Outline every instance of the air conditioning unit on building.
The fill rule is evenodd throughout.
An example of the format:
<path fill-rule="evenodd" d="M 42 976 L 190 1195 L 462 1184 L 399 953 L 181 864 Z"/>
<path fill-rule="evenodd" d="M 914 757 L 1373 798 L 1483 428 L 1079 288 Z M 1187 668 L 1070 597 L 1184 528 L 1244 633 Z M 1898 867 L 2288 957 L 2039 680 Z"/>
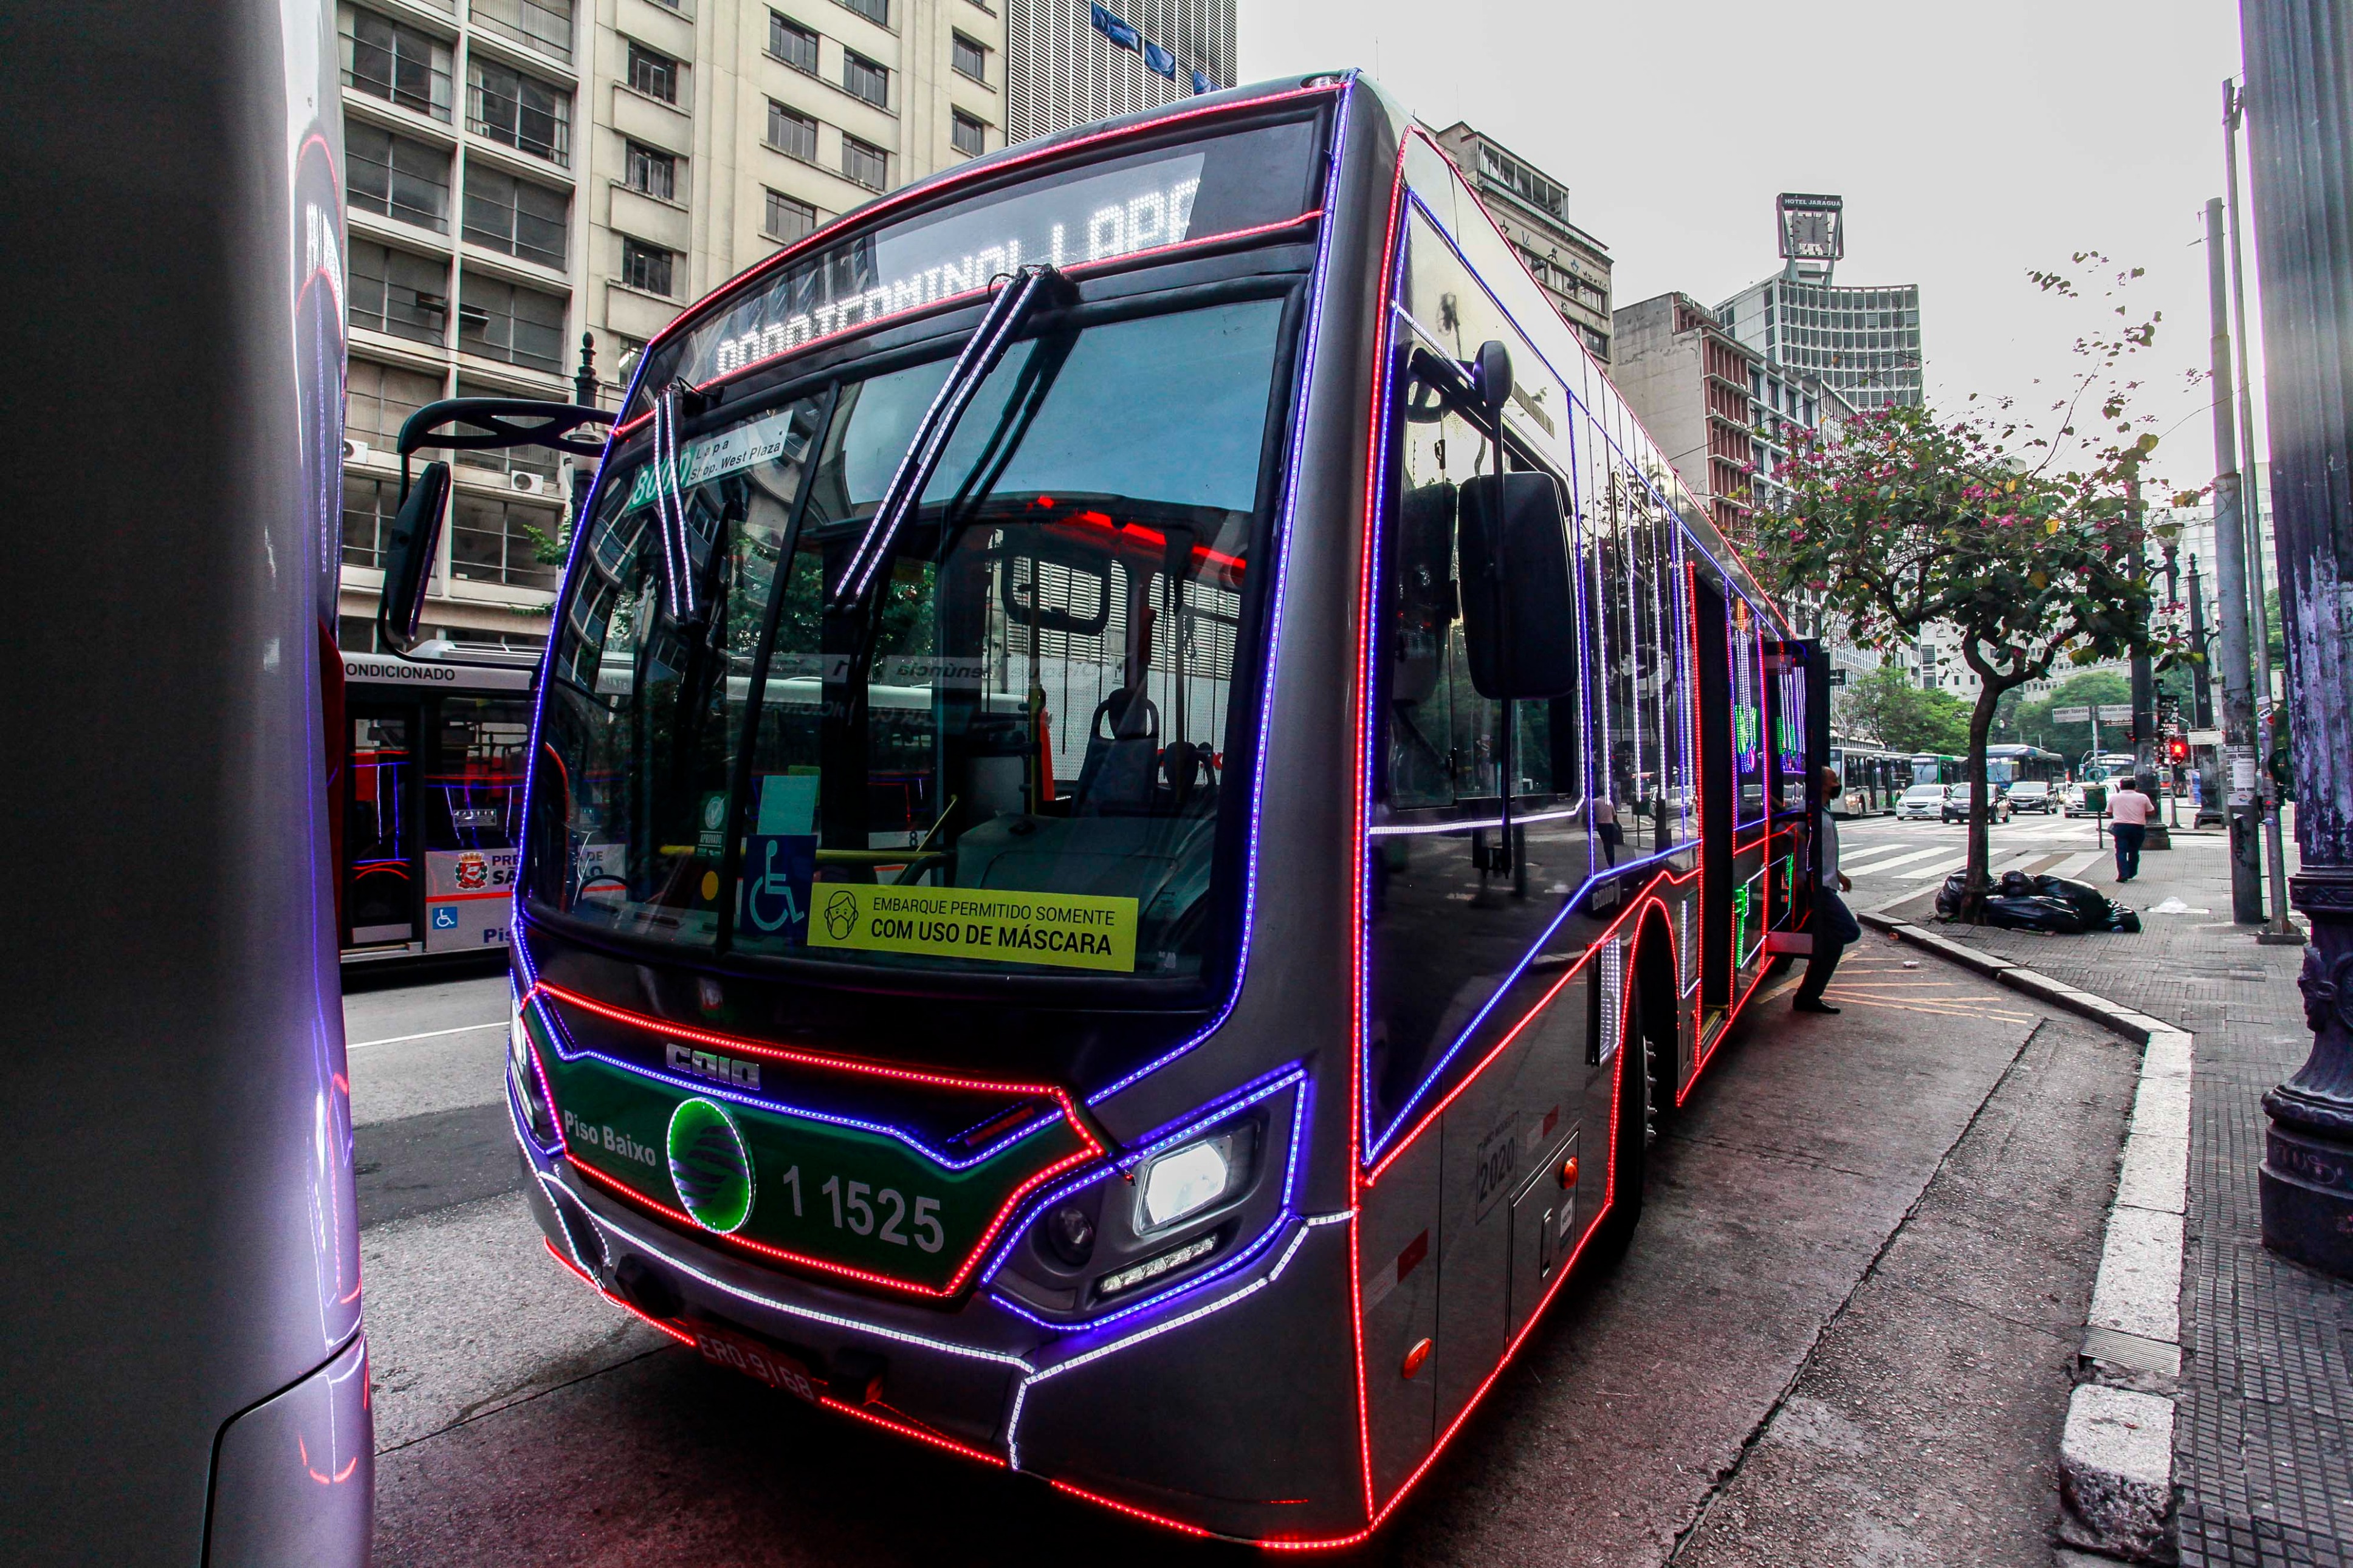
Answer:
<path fill-rule="evenodd" d="M 343 440 L 342 448 L 343 460 L 346 463 L 365 462 L 371 458 L 372 447 L 365 442 L 346 437 Z"/>
<path fill-rule="evenodd" d="M 547 493 L 552 488 L 550 480 L 540 474 L 523 471 L 513 471 L 509 476 L 512 489 L 521 493 L 536 496 Z"/>

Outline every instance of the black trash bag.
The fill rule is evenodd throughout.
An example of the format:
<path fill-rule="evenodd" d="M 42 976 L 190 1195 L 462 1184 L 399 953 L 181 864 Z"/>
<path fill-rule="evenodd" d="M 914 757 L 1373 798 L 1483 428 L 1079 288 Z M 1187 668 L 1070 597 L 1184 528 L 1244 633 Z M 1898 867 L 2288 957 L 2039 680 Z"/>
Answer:
<path fill-rule="evenodd" d="M 2082 934 L 2087 928 L 2079 911 L 2066 900 L 2039 896 L 2016 897 L 1990 893 L 1984 902 L 1985 923 L 2000 928 L 2045 931 L 2052 934 Z"/>
<path fill-rule="evenodd" d="M 2137 912 L 2101 893 L 2094 885 L 2079 880 L 2046 875 L 2031 879 L 2039 895 L 2063 900 L 2076 910 L 2086 930 L 2135 932 L 2141 929 Z"/>
<path fill-rule="evenodd" d="M 2007 871 L 1988 890 L 1984 913 L 1985 922 L 2000 928 L 2040 931 L 2059 934 L 2079 934 L 2091 931 L 2138 931 L 2138 913 L 2105 897 L 2089 883 L 2049 876 L 2031 876 L 2019 870 Z M 1966 890 L 1966 872 L 1950 874 L 1936 896 L 1937 915 L 1947 920 L 1958 918 Z"/>

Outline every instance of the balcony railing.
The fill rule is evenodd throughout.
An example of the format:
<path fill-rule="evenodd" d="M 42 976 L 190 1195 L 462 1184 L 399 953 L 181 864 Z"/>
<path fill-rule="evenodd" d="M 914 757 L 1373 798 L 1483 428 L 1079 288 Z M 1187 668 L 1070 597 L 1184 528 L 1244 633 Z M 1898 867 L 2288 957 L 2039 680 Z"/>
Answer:
<path fill-rule="evenodd" d="M 474 0 L 470 6 L 470 20 L 494 33 L 568 61 L 573 56 L 573 7 L 569 0 L 548 3 L 544 0 Z"/>

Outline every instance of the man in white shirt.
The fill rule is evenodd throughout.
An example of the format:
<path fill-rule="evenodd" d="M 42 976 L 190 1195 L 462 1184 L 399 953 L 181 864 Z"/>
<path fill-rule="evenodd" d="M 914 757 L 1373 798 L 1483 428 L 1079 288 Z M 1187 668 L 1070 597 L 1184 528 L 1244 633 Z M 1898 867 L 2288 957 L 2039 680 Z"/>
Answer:
<path fill-rule="evenodd" d="M 2127 777 L 2109 797 L 2108 810 L 2113 838 L 2118 882 L 2128 882 L 2137 877 L 2147 822 L 2157 810 L 2156 802 L 2135 786 L 2137 782 Z"/>
<path fill-rule="evenodd" d="M 1833 1016 L 1841 1010 L 1821 999 L 1840 960 L 1843 947 L 1861 938 L 1861 928 L 1839 894 L 1852 889 L 1851 880 L 1839 870 L 1839 838 L 1830 805 L 1840 798 L 1842 780 L 1835 770 L 1826 767 L 1820 772 L 1820 805 L 1814 817 L 1819 848 L 1819 872 L 1813 891 L 1812 912 L 1808 925 L 1812 945 L 1807 971 L 1792 1001 L 1793 1011 Z"/>

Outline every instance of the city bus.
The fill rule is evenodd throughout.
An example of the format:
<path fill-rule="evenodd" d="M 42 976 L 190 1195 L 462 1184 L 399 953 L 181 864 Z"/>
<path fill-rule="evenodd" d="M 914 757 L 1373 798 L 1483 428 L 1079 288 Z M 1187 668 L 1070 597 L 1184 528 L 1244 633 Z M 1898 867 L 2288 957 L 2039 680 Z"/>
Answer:
<path fill-rule="evenodd" d="M 18 750 L 0 795 L 20 843 L 58 849 L 63 871 L 16 906 L 0 957 L 10 1007 L 0 1214 L 12 1260 L 0 1275 L 0 1556 L 17 1563 L 364 1565 L 370 1553 L 374 1448 L 335 926 L 332 793 L 343 679 L 335 645 L 345 314 L 343 141 L 333 7 L 311 0 L 261 5 L 16 0 L 0 61 L 20 153 L 1 218 L 12 277 L 40 299 L 10 323 L 15 392 L 0 436 L 10 533 L 6 727 Z"/>
<path fill-rule="evenodd" d="M 1854 741 L 1832 733 L 1829 743 L 1828 764 L 1841 776 L 1842 800 L 1833 803 L 1832 810 L 1848 815 L 1879 815 L 1893 811 L 1895 801 L 1913 782 L 1911 757 L 1871 742 Z"/>
<path fill-rule="evenodd" d="M 348 965 L 433 955 L 494 954 L 502 959 L 512 922 L 512 889 L 519 855 L 522 787 L 537 661 L 536 654 L 491 647 L 459 647 L 438 639 L 419 644 L 406 655 L 345 651 L 341 657 L 345 685 L 338 914 L 343 961 Z"/>
<path fill-rule="evenodd" d="M 1967 783 L 1967 758 L 1949 754 L 1923 752 L 1912 755 L 1909 762 L 1913 784 L 1959 784 Z"/>
<path fill-rule="evenodd" d="M 2055 785 L 2066 782 L 2067 767 L 2063 755 L 2025 743 L 1989 744 L 1986 749 L 1988 783 L 1999 790 L 2022 781 L 2036 781 Z"/>
<path fill-rule="evenodd" d="M 1810 811 L 1829 736 L 1827 673 L 1645 435 L 1437 144 L 1368 81 L 1343 73 L 1225 91 L 1016 147 L 869 203 L 723 286 L 647 345 L 573 538 L 527 759 L 508 1091 L 531 1204 L 556 1265 L 685 1347 L 832 1412 L 1178 1531 L 1293 1548 L 1361 1541 L 1409 1498 L 1569 1280 L 1629 1245 L 1654 1128 L 1689 1100 L 1770 967 L 1808 942 Z M 394 550 L 430 550 L 421 519 Z"/>

